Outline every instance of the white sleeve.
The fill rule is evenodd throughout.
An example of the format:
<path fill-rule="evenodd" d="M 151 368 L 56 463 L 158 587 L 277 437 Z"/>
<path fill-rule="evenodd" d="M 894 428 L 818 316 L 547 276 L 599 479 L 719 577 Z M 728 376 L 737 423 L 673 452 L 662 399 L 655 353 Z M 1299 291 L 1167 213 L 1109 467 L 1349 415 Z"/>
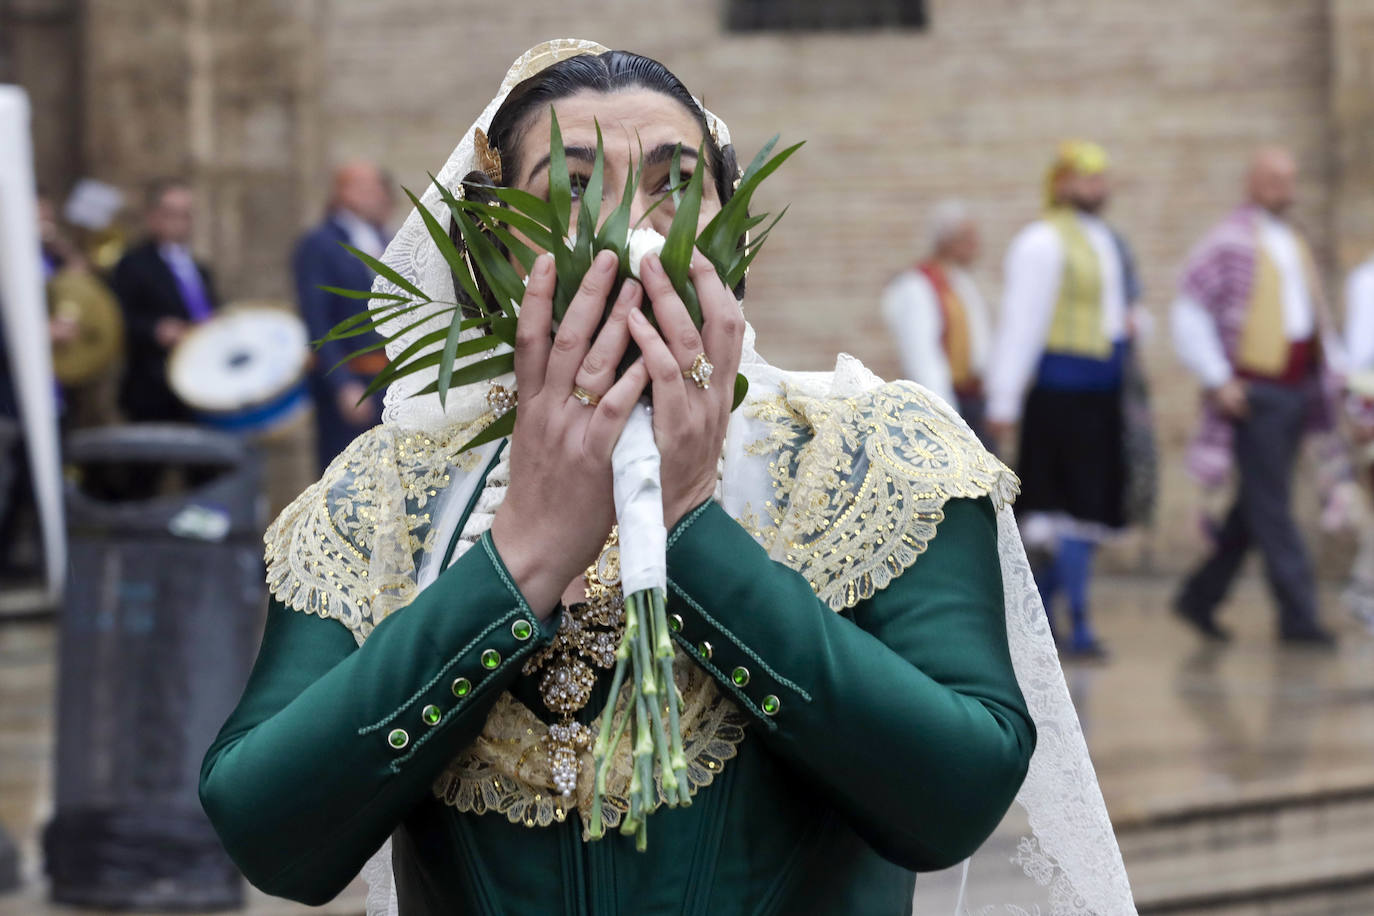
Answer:
<path fill-rule="evenodd" d="M 1018 420 L 1021 413 L 1023 396 L 1043 352 L 1059 291 L 1063 266 L 1063 248 L 1052 226 L 1038 222 L 1024 230 L 1014 239 L 1006 257 L 1004 292 L 999 324 L 992 347 L 986 385 L 988 394 L 987 415 L 989 420 L 1008 423 Z"/>
<path fill-rule="evenodd" d="M 1213 319 L 1203 306 L 1187 295 L 1180 295 L 1173 304 L 1171 311 L 1171 328 L 1175 349 L 1179 359 L 1201 382 L 1205 388 L 1212 389 L 1228 383 L 1234 374 L 1227 358 Z"/>
<path fill-rule="evenodd" d="M 955 403 L 948 361 L 941 345 L 942 318 L 933 287 L 925 277 L 908 271 L 894 279 L 884 291 L 882 301 L 883 313 L 899 348 L 904 377 L 921 384 L 951 404 Z"/>
<path fill-rule="evenodd" d="M 1367 264 L 1353 271 L 1346 284 L 1346 348 L 1350 371 L 1366 371 L 1374 369 L 1374 264 Z"/>

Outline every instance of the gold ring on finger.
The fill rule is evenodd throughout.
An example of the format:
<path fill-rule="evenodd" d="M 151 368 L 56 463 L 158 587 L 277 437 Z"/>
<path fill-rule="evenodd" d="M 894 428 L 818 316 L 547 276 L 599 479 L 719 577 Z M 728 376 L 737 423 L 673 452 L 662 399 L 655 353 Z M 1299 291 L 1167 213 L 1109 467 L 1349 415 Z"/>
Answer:
<path fill-rule="evenodd" d="M 704 390 L 710 388 L 710 380 L 714 372 L 714 366 L 704 352 L 698 354 L 689 368 L 683 371 L 683 377 L 692 381 L 700 389 Z"/>
<path fill-rule="evenodd" d="M 571 396 L 585 406 L 591 407 L 595 407 L 599 404 L 601 397 L 580 386 L 574 386 Z"/>

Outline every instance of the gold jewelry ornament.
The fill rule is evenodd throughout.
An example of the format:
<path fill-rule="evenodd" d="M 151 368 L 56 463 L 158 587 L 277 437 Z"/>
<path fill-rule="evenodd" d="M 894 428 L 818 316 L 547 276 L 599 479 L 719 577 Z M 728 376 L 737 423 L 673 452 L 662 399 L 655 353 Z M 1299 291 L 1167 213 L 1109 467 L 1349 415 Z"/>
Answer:
<path fill-rule="evenodd" d="M 526 676 L 542 673 L 539 689 L 546 707 L 560 716 L 559 722 L 550 726 L 547 740 L 549 765 L 555 787 L 566 805 L 570 805 L 577 789 L 581 754 L 590 747 L 592 732 L 573 717 L 587 705 L 596 682 L 595 668 L 606 669 L 614 668 L 616 648 L 622 637 L 625 619 L 623 594 L 620 585 L 620 555 L 617 529 L 613 529 L 597 561 L 586 570 L 585 602 L 566 608 L 553 642 L 528 660 L 522 670 Z"/>
<path fill-rule="evenodd" d="M 714 372 L 714 366 L 704 352 L 698 354 L 689 368 L 683 371 L 683 377 L 692 381 L 700 389 L 704 390 L 710 388 L 710 380 Z"/>
<path fill-rule="evenodd" d="M 494 184 L 500 185 L 502 180 L 502 165 L 500 151 L 490 145 L 488 137 L 481 127 L 475 127 L 474 132 L 474 144 L 477 162 L 480 169 L 490 177 Z"/>
<path fill-rule="evenodd" d="M 601 399 L 600 395 L 596 395 L 580 386 L 574 386 L 572 393 L 573 397 L 585 406 L 594 407 L 598 405 Z"/>
<path fill-rule="evenodd" d="M 485 395 L 486 401 L 495 418 L 500 418 L 518 405 L 518 392 L 499 384 L 492 384 Z"/>

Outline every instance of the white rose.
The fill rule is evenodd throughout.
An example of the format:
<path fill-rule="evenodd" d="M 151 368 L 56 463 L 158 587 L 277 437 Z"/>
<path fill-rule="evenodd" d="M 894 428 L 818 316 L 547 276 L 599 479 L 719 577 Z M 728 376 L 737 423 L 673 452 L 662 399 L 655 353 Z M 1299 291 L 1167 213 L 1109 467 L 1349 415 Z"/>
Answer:
<path fill-rule="evenodd" d="M 665 237 L 651 228 L 639 228 L 631 231 L 628 238 L 628 256 L 630 272 L 635 279 L 640 279 L 640 265 L 643 257 L 650 253 L 660 254 L 666 241 Z"/>

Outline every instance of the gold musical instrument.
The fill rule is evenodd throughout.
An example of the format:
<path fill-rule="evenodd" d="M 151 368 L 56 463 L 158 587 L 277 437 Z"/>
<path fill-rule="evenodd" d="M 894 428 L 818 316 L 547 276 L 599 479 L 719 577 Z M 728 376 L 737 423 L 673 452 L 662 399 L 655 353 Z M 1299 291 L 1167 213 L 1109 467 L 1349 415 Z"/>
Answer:
<path fill-rule="evenodd" d="M 114 365 L 122 356 L 124 333 L 123 317 L 116 299 L 106 285 L 90 271 L 78 267 L 58 271 L 46 286 L 50 318 L 60 327 L 66 325 L 67 334 L 53 339 L 53 373 L 64 386 L 76 386 L 95 379 Z"/>

